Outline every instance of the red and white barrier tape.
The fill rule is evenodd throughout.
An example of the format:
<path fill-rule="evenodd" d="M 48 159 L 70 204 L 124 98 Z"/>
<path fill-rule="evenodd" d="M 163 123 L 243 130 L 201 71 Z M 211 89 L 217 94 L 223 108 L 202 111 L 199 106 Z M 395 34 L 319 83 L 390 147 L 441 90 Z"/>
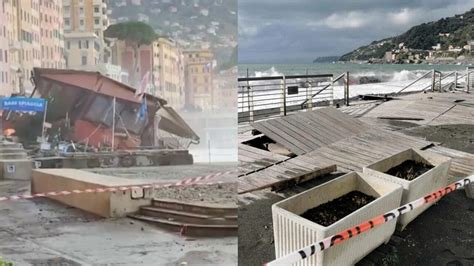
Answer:
<path fill-rule="evenodd" d="M 182 186 L 187 186 L 210 180 L 217 177 L 229 174 L 235 174 L 239 171 L 233 170 L 229 171 L 215 173 L 196 177 L 188 178 L 181 181 L 175 183 L 161 184 L 149 184 L 129 186 L 112 187 L 100 188 L 96 188 L 79 190 L 63 191 L 55 191 L 51 192 L 39 193 L 28 195 L 16 195 L 10 196 L 0 197 L 0 202 L 5 201 L 9 201 L 25 199 L 30 199 L 42 197 L 55 196 L 61 196 L 74 194 L 91 193 L 98 193 L 109 192 L 124 191 L 136 189 L 158 188 Z M 214 183 L 218 184 L 221 182 L 216 182 Z"/>
<path fill-rule="evenodd" d="M 291 265 L 312 255 L 317 252 L 325 250 L 344 241 L 356 236 L 377 226 L 397 218 L 401 215 L 434 201 L 444 196 L 449 193 L 462 188 L 472 182 L 474 183 L 474 175 L 470 176 L 452 184 L 402 206 L 396 209 L 390 211 L 382 215 L 373 218 L 367 221 L 345 230 L 339 233 L 326 238 L 319 242 L 310 245 L 265 264 L 267 266 L 284 266 Z"/>

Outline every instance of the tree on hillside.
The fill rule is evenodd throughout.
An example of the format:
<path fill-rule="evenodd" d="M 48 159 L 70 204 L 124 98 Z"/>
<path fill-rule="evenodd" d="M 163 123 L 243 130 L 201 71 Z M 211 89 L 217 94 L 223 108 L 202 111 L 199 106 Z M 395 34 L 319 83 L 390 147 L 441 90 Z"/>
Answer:
<path fill-rule="evenodd" d="M 133 68 L 130 74 L 130 80 L 132 85 L 137 85 L 141 77 L 137 77 L 136 75 L 138 68 L 138 51 L 141 45 L 149 45 L 159 37 L 155 32 L 153 28 L 149 25 L 145 23 L 136 21 L 130 21 L 111 25 L 104 32 L 106 37 L 115 38 L 125 41 L 127 45 L 131 46 L 133 50 Z"/>

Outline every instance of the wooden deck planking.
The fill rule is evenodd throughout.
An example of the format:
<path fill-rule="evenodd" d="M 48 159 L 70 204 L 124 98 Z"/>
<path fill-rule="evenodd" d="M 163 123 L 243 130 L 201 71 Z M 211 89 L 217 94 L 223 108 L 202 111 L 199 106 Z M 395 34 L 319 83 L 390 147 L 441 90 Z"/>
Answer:
<path fill-rule="evenodd" d="M 305 132 L 310 135 L 310 137 L 314 140 L 312 141 L 316 143 L 320 146 L 323 146 L 328 144 L 331 143 L 327 138 L 326 139 L 322 133 L 321 135 L 321 131 L 315 128 L 311 125 L 311 121 L 308 120 L 303 116 L 302 115 L 300 121 L 295 121 L 292 119 L 288 119 L 287 117 L 281 118 L 286 121 L 293 126 Z"/>
<path fill-rule="evenodd" d="M 465 100 L 464 102 L 474 102 L 474 95 L 463 93 L 433 93 L 421 94 L 422 93 L 402 96 L 395 100 L 384 103 L 373 109 L 361 117 L 367 118 L 388 117 L 404 117 L 421 118 L 421 121 L 408 121 L 420 125 L 465 124 L 474 124 L 474 106 L 467 104 L 465 105 L 461 102 L 456 103 L 455 100 Z"/>
<path fill-rule="evenodd" d="M 277 130 L 275 139 L 262 130 L 261 132 L 300 155 L 294 158 L 283 160 L 264 169 L 239 178 L 239 193 L 244 193 L 274 186 L 282 182 L 293 179 L 297 180 L 306 175 L 311 177 L 311 171 L 336 163 L 338 171 L 360 171 L 365 166 L 409 148 L 425 149 L 452 158 L 452 164 L 450 170 L 450 179 L 455 180 L 474 172 L 474 155 L 438 146 L 430 147 L 431 143 L 421 139 L 393 131 L 372 127 L 367 123 L 357 119 L 346 119 L 350 117 L 333 108 L 325 108 L 307 112 L 302 112 L 282 118 L 279 122 L 262 123 L 264 130 Z M 474 96 L 463 94 L 454 95 L 450 94 L 430 93 L 404 96 L 397 101 L 386 102 L 371 108 L 362 108 L 364 113 L 362 117 L 363 121 L 377 121 L 373 125 L 385 125 L 378 122 L 376 116 L 401 116 L 422 117 L 423 121 L 408 121 L 419 124 L 474 124 L 474 106 L 457 104 L 453 101 L 464 97 L 474 103 Z M 317 176 L 322 173 L 317 170 L 313 176 Z M 249 160 L 247 156 L 251 154 L 244 154 L 245 159 Z M 385 128 L 391 128 L 387 123 Z M 278 131 L 280 127 L 284 128 Z"/>
<path fill-rule="evenodd" d="M 300 142 L 293 137 L 282 131 L 266 121 L 262 122 L 258 122 L 252 125 L 257 129 L 271 139 L 287 148 L 296 154 L 302 154 L 306 152 L 310 148 L 305 145 L 304 144 L 300 146 Z"/>
<path fill-rule="evenodd" d="M 288 165 L 290 164 L 292 159 L 281 163 L 280 165 L 276 165 L 254 173 L 244 176 L 239 177 L 238 180 L 239 187 L 238 188 L 238 193 L 241 194 L 263 189 L 275 186 L 281 183 L 287 182 L 293 180 L 296 182 L 303 180 L 309 179 L 324 175 L 336 171 L 336 167 L 334 164 L 328 165 L 325 167 L 314 167 L 310 170 L 302 171 L 302 169 L 291 171 L 285 171 L 285 173 L 279 173 L 272 171 L 274 167 L 275 168 L 280 167 L 288 170 Z"/>
<path fill-rule="evenodd" d="M 320 141 L 326 143 L 324 144 L 329 144 L 334 142 L 344 137 L 342 135 L 338 137 L 338 134 L 334 134 L 331 129 L 324 125 L 324 124 L 316 122 L 308 116 L 307 115 L 303 115 L 299 117 L 299 121 L 303 122 L 301 123 L 308 126 L 307 127 L 308 129 L 312 131 L 319 136 Z"/>
<path fill-rule="evenodd" d="M 439 146 L 435 146 L 426 150 L 437 153 L 444 156 L 452 158 L 452 161 L 449 174 L 450 174 L 450 182 L 458 181 L 460 179 L 473 173 L 474 173 L 474 154 L 472 154 L 460 151 Z"/>
<path fill-rule="evenodd" d="M 300 155 L 314 150 L 321 147 L 326 146 L 337 141 L 354 135 L 369 129 L 368 125 L 351 117 L 332 107 L 328 107 L 306 112 L 301 112 L 287 116 L 283 118 L 272 119 L 255 123 L 252 126 L 267 136 L 296 154 Z"/>
<path fill-rule="evenodd" d="M 301 130 L 301 128 L 295 126 L 284 119 L 275 119 L 267 122 L 272 123 L 277 127 L 289 134 L 293 136 L 297 139 L 312 150 L 317 148 L 321 146 L 319 142 L 314 140 L 311 136 L 312 135 L 307 132 L 307 130 Z"/>
<path fill-rule="evenodd" d="M 238 156 L 239 160 L 239 175 L 244 175 L 247 173 L 254 172 L 278 163 L 282 161 L 287 160 L 289 157 L 263 150 L 247 145 L 243 144 L 239 144 L 239 152 Z"/>

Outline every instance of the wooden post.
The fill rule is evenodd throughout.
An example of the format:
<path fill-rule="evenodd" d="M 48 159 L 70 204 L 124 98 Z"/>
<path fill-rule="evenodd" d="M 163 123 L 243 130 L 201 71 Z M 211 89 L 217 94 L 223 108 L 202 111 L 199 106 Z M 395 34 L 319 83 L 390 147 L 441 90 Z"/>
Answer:
<path fill-rule="evenodd" d="M 116 97 L 114 97 L 113 100 L 113 107 L 112 105 L 113 111 L 113 115 L 112 128 L 112 132 L 111 147 L 112 145 L 111 150 L 114 151 L 115 137 L 115 121 L 116 105 Z M 144 95 L 143 97 L 145 97 Z"/>

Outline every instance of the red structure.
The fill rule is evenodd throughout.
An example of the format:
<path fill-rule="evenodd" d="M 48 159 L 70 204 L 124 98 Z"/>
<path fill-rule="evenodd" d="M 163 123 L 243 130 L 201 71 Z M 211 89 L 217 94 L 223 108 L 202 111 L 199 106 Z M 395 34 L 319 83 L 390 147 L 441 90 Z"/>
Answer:
<path fill-rule="evenodd" d="M 179 137 L 188 139 L 192 142 L 198 142 L 199 138 L 189 126 L 169 107 L 165 106 L 167 102 L 163 99 L 147 94 L 140 96 L 135 96 L 135 89 L 98 73 L 84 71 L 35 68 L 34 73 L 35 88 L 31 97 L 42 97 L 48 100 L 47 122 L 51 124 L 50 135 L 60 133 L 62 140 L 71 140 L 77 143 L 86 143 L 90 146 L 110 146 L 112 142 L 112 125 L 115 123 L 114 148 L 128 148 L 142 146 L 156 146 L 155 131 L 163 130 Z M 17 119 L 15 130 L 29 130 L 21 127 L 29 124 Z M 145 101 L 147 106 L 146 116 L 140 116 L 140 110 Z M 113 113 L 113 107 L 114 97 L 116 102 L 115 107 L 115 117 Z M 157 113 L 161 108 L 160 119 L 156 119 Z"/>

